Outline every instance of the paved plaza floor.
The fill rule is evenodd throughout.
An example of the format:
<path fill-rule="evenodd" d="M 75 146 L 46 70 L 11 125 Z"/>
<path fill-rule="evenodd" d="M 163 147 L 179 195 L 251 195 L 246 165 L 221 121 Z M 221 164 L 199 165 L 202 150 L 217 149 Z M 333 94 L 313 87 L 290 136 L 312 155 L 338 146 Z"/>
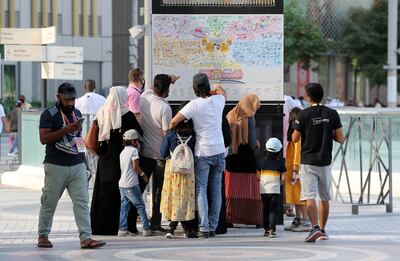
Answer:
<path fill-rule="evenodd" d="M 104 248 L 93 250 L 80 250 L 77 230 L 72 213 L 72 205 L 68 196 L 64 195 L 61 199 L 56 213 L 50 238 L 54 244 L 53 249 L 40 249 L 36 247 L 38 215 L 40 204 L 40 191 L 34 191 L 8 187 L 0 185 L 0 260 L 115 260 L 253 260 L 383 260 L 400 260 L 400 199 L 395 200 L 394 214 L 385 214 L 385 207 L 361 207 L 359 215 L 351 215 L 351 206 L 332 202 L 331 213 L 327 230 L 330 236 L 329 241 L 319 241 L 315 243 L 304 243 L 305 233 L 283 232 L 283 226 L 278 226 L 277 239 L 270 239 L 263 237 L 263 230 L 245 226 L 229 229 L 228 234 L 218 236 L 211 239 L 185 239 L 181 232 L 176 239 L 166 239 L 161 236 L 157 236 L 144 238 L 139 236 L 135 237 L 120 238 L 111 236 L 100 236 L 94 238 L 104 240 L 108 243 Z M 289 224 L 291 220 L 287 218 L 285 222 Z"/>

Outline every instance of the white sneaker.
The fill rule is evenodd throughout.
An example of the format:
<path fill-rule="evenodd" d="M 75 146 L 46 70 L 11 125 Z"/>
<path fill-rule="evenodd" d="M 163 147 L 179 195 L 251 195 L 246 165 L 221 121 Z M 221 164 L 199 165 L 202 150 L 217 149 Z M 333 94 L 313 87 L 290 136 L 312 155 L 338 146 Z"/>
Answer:
<path fill-rule="evenodd" d="M 165 236 L 165 238 L 169 239 L 173 239 L 174 237 L 174 235 L 172 233 L 168 232 Z"/>
<path fill-rule="evenodd" d="M 292 229 L 292 232 L 310 232 L 311 228 L 311 226 L 308 226 L 301 224 L 299 226 Z"/>
<path fill-rule="evenodd" d="M 292 229 L 293 232 L 308 232 L 311 230 L 311 226 L 312 227 L 310 222 L 308 221 L 309 222 L 302 220 L 301 220 L 298 227 Z"/>
<path fill-rule="evenodd" d="M 116 236 L 120 237 L 124 237 L 128 236 L 128 231 L 124 231 L 120 230 L 118 231 L 118 235 Z"/>
<path fill-rule="evenodd" d="M 293 229 L 298 227 L 300 223 L 299 219 L 298 218 L 294 218 L 290 225 L 286 227 L 284 227 L 284 230 L 287 231 L 293 231 Z"/>
<path fill-rule="evenodd" d="M 118 237 L 134 236 L 136 236 L 136 234 L 129 231 L 125 231 L 119 230 L 118 233 Z"/>
<path fill-rule="evenodd" d="M 150 229 L 148 230 L 143 230 L 142 235 L 143 237 L 152 236 L 154 235 L 152 231 Z"/>

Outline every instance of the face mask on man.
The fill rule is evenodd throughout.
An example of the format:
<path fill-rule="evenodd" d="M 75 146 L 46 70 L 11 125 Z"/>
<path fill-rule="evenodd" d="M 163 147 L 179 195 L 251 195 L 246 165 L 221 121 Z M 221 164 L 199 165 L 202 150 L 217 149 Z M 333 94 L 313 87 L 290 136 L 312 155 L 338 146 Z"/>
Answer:
<path fill-rule="evenodd" d="M 142 85 L 142 92 L 145 88 L 145 80 L 143 77 L 140 81 Z"/>

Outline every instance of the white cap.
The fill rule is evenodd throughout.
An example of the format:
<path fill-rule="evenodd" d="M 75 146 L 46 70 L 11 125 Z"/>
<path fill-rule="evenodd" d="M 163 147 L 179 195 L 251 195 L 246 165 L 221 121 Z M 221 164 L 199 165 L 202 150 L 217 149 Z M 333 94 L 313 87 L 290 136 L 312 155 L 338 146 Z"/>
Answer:
<path fill-rule="evenodd" d="M 274 137 L 268 140 L 265 145 L 267 151 L 272 152 L 280 152 L 280 151 L 282 148 L 282 144 L 279 139 L 278 139 Z"/>
<path fill-rule="evenodd" d="M 127 130 L 123 135 L 123 139 L 126 140 L 134 140 L 139 139 L 140 141 L 141 137 L 141 136 L 139 132 L 135 129 L 129 129 L 131 130 Z"/>

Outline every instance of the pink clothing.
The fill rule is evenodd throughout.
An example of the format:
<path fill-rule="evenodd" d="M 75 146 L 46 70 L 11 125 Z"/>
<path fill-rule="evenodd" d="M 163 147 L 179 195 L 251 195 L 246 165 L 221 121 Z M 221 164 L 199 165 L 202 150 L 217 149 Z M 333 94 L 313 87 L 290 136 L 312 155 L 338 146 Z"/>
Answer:
<path fill-rule="evenodd" d="M 283 151 L 285 159 L 286 157 L 286 150 L 288 142 L 287 139 L 287 133 L 289 125 L 288 121 L 289 119 L 289 115 L 292 109 L 296 107 L 297 107 L 295 102 L 292 97 L 285 95 L 284 96 L 284 100 L 285 102 L 283 108 L 284 112 L 283 129 Z"/>
<path fill-rule="evenodd" d="M 140 99 L 142 91 L 142 90 L 135 85 L 130 83 L 127 89 L 128 97 L 127 104 L 129 108 L 129 110 L 133 113 L 140 113 Z"/>

